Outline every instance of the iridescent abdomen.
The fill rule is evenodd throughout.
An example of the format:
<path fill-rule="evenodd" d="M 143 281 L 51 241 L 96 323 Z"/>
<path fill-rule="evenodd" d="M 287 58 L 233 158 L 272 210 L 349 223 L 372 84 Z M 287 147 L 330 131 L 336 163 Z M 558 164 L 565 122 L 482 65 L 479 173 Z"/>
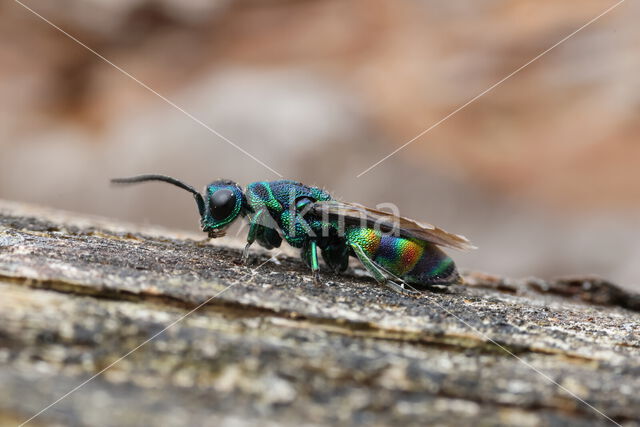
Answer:
<path fill-rule="evenodd" d="M 413 285 L 447 285 L 459 282 L 459 277 L 453 260 L 435 245 L 421 240 L 391 236 L 370 228 L 350 227 L 346 231 L 346 237 L 348 242 L 359 245 L 375 264 L 394 275 Z"/>

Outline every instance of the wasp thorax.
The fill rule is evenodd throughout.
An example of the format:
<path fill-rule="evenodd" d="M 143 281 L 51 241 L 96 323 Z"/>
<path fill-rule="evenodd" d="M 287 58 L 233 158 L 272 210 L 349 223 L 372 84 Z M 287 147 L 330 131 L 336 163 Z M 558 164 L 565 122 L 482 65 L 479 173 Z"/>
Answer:
<path fill-rule="evenodd" d="M 226 189 L 219 189 L 211 194 L 210 199 L 210 213 L 213 219 L 217 221 L 222 221 L 232 214 L 236 205 L 236 197 L 232 190 Z"/>

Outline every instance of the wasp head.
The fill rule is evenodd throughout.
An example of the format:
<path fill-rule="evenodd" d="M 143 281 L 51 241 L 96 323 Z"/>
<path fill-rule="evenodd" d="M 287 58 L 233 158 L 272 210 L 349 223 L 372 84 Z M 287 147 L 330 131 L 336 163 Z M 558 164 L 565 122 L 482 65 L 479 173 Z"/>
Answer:
<path fill-rule="evenodd" d="M 242 189 L 239 185 L 232 181 L 226 180 L 218 180 L 208 185 L 205 191 L 205 207 L 204 212 L 201 216 L 201 220 L 202 230 L 208 233 L 209 237 L 214 238 L 224 236 L 227 228 L 240 214 L 242 210 L 244 198 Z"/>

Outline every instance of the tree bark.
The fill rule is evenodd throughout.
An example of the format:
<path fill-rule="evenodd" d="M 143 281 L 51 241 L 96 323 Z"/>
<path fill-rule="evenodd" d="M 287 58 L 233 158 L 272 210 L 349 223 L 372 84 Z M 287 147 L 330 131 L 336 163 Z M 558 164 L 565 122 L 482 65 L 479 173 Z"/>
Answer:
<path fill-rule="evenodd" d="M 639 297 L 596 278 L 572 278 L 548 282 L 538 279 L 513 280 L 472 272 L 463 274 L 468 284 L 414 297 L 393 293 L 353 270 L 337 277 L 323 270 L 324 285 L 316 286 L 301 260 L 281 255 L 275 261 L 261 251 L 249 266 L 242 265 L 238 248 L 197 241 L 176 233 L 0 202 L 0 424 L 20 424 L 58 401 L 31 421 L 35 425 L 90 425 L 113 426 L 160 425 L 279 424 L 454 425 L 473 424 L 496 425 L 610 425 L 615 422 L 638 426 L 640 419 Z M 61 397 L 89 379 L 87 383 L 59 401 Z"/>

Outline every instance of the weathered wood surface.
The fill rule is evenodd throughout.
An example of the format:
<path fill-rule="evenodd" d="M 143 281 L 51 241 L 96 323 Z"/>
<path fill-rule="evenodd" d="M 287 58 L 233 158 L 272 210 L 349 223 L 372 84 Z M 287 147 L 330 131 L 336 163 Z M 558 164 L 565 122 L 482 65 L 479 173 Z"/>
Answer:
<path fill-rule="evenodd" d="M 508 281 L 478 274 L 466 274 L 469 285 L 417 297 L 402 296 L 379 287 L 370 279 L 352 275 L 326 277 L 327 285 L 314 286 L 300 260 L 283 256 L 256 269 L 270 257 L 260 254 L 251 267 L 239 264 L 239 250 L 200 242 L 171 234 L 19 206 L 0 202 L 0 424 L 18 425 L 203 302 L 209 302 L 31 421 L 31 425 L 89 425 L 112 426 L 147 425 L 323 425 L 327 424 L 402 425 L 540 425 L 612 425 L 609 420 L 571 395 L 570 391 L 620 424 L 640 425 L 640 354 L 638 297 L 598 280 L 569 280 L 546 283 L 540 280 Z"/>

